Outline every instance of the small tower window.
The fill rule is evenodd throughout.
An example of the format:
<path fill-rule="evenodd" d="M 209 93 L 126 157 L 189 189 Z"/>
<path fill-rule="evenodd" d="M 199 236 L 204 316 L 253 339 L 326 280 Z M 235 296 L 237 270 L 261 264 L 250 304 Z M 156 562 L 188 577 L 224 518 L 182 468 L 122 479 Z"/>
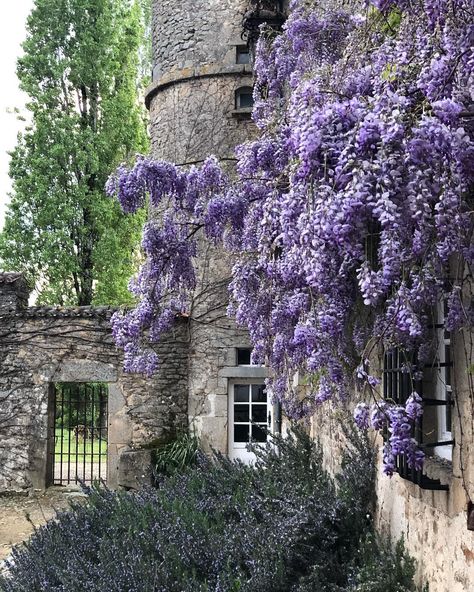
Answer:
<path fill-rule="evenodd" d="M 237 360 L 236 361 L 238 366 L 245 365 L 251 365 L 251 357 L 252 349 L 250 348 L 237 348 L 236 351 L 236 356 Z"/>
<path fill-rule="evenodd" d="M 239 64 L 249 64 L 250 62 L 250 54 L 247 45 L 240 45 L 236 46 L 236 63 Z"/>
<path fill-rule="evenodd" d="M 238 109 L 247 109 L 252 108 L 254 103 L 253 98 L 253 89 L 250 87 L 242 87 L 237 89 L 235 93 L 235 107 L 238 111 Z"/>

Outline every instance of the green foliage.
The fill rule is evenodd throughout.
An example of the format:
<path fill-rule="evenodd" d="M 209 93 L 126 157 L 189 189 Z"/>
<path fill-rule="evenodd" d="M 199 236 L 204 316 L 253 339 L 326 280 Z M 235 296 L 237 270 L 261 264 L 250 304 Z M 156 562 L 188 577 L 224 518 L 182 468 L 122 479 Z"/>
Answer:
<path fill-rule="evenodd" d="M 98 455 L 107 455 L 107 444 L 106 440 L 98 438 L 96 433 L 94 438 L 79 436 L 76 444 L 76 436 L 72 430 L 65 429 L 62 434 L 62 439 L 57 439 L 55 443 L 55 454 L 60 455 L 67 456 L 71 466 L 76 463 L 90 462 L 91 454 Z"/>
<path fill-rule="evenodd" d="M 55 397 L 55 426 L 73 427 L 77 425 L 85 425 L 89 428 L 99 428 L 100 424 L 104 422 L 104 416 L 106 408 L 104 399 L 106 395 L 107 389 L 105 383 L 56 383 L 55 386 L 56 393 Z"/>
<path fill-rule="evenodd" d="M 350 592 L 414 592 L 416 588 L 413 581 L 415 570 L 415 562 L 406 552 L 403 539 L 399 540 L 393 549 L 384 541 L 371 534 L 366 537 L 360 548 L 359 554 L 354 563 L 354 584 L 349 588 Z"/>
<path fill-rule="evenodd" d="M 117 203 L 105 196 L 104 188 L 108 175 L 119 163 L 147 150 L 146 128 L 138 94 L 139 53 L 143 32 L 141 6 L 128 0 L 37 0 L 27 22 L 27 37 L 24 43 L 24 56 L 19 59 L 17 72 L 21 87 L 29 96 L 28 107 L 32 120 L 11 155 L 10 173 L 13 183 L 13 193 L 0 243 L 0 266 L 6 270 L 22 271 L 38 290 L 40 303 L 76 304 L 131 302 L 126 286 L 128 279 L 137 267 L 139 238 L 144 214 L 124 217 Z"/>
<path fill-rule="evenodd" d="M 199 448 L 199 439 L 194 435 L 186 432 L 179 435 L 174 439 L 155 449 L 153 456 L 156 473 L 161 474 L 170 475 L 176 471 L 181 471 L 186 467 L 192 465 L 196 460 Z"/>
<path fill-rule="evenodd" d="M 102 592 L 104 585 L 112 592 L 355 592 L 412 592 L 413 563 L 399 546 L 394 552 L 367 536 L 371 533 L 366 482 L 360 476 L 368 467 L 355 451 L 364 447 L 364 437 L 353 431 L 353 455 L 346 458 L 339 485 L 323 470 L 320 448 L 300 428 L 296 428 L 285 438 L 278 437 L 264 448 L 256 448 L 257 461 L 250 467 L 217 454 L 212 460 L 198 452 L 194 463 L 181 471 L 173 471 L 171 477 L 162 477 L 158 488 L 132 493 L 91 490 L 88 504 L 75 506 L 72 512 L 63 513 L 36 532 L 26 547 L 15 550 L 9 578 L 0 579 L 0 591 L 8 592 Z M 381 583 L 387 572 L 388 583 L 385 589 Z M 364 450 L 365 459 L 372 454 Z"/>

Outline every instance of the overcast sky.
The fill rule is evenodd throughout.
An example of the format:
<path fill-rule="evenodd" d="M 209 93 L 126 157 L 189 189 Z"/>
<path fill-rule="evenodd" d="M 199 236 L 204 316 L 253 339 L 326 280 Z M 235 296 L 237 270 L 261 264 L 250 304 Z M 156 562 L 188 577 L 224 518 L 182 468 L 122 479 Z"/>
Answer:
<path fill-rule="evenodd" d="M 11 185 L 8 175 L 8 168 L 9 158 L 7 151 L 12 150 L 16 143 L 16 137 L 23 125 L 11 111 L 16 107 L 24 112 L 25 96 L 18 88 L 18 83 L 15 72 L 17 58 L 22 50 L 20 46 L 25 37 L 25 25 L 26 19 L 34 4 L 34 0 L 15 0 L 11 2 L 2 2 L 2 17 L 0 21 L 0 79 L 1 83 L 0 98 L 0 229 L 3 225 L 5 208 L 8 201 L 7 193 L 10 191 Z"/>

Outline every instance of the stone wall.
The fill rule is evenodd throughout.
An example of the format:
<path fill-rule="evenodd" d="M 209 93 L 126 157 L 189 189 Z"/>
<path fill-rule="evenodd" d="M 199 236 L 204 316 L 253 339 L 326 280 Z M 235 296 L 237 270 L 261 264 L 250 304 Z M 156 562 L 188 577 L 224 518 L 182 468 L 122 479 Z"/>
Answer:
<path fill-rule="evenodd" d="M 185 82 L 181 82 L 163 87 L 150 104 L 150 120 L 152 144 L 152 152 L 155 157 L 180 164 L 198 162 L 213 154 L 221 158 L 230 159 L 234 158 L 234 146 L 249 139 L 255 131 L 248 112 L 239 113 L 235 108 L 235 90 L 240 87 L 252 86 L 252 75 L 244 72 L 245 67 L 238 67 L 235 72 L 209 77 L 194 76 Z"/>
<path fill-rule="evenodd" d="M 155 0 L 153 14 L 153 36 L 154 82 L 173 71 L 192 70 L 197 67 L 207 64 L 217 64 L 220 68 L 235 64 L 235 45 L 243 43 L 241 36 L 241 24 L 248 2 L 244 0 L 188 0 L 184 2 L 176 2 L 176 0 Z"/>
<path fill-rule="evenodd" d="M 453 417 L 454 448 L 452 463 L 434 455 L 426 458 L 423 473 L 449 487 L 448 491 L 423 489 L 396 474 L 390 478 L 382 474 L 382 437 L 373 435 L 373 442 L 377 450 L 376 489 L 376 506 L 375 519 L 377 529 L 395 541 L 403 535 L 408 552 L 417 560 L 417 582 L 420 586 L 428 583 L 430 592 L 467 592 L 474 589 L 474 532 L 468 529 L 468 502 L 474 499 L 474 444 L 473 435 L 474 407 L 472 383 L 472 358 L 474 333 L 466 331 L 452 336 L 453 350 L 453 391 L 455 398 Z M 339 471 L 343 448 L 346 444 L 337 419 L 339 407 L 333 407 L 328 401 L 315 415 L 312 421 L 312 435 L 322 443 L 326 468 L 333 474 Z M 372 360 L 371 366 L 382 368 L 382 357 Z M 354 401 L 347 402 L 349 412 L 358 397 L 354 397 Z M 474 528 L 474 514 L 471 518 Z"/>
<path fill-rule="evenodd" d="M 449 486 L 449 491 L 433 491 L 425 490 L 397 476 L 390 479 L 380 474 L 377 483 L 377 525 L 380 530 L 388 533 L 395 539 L 404 536 L 408 550 L 418 561 L 418 582 L 429 582 L 431 592 L 466 592 L 474 588 L 474 532 L 467 529 L 468 515 L 468 501 L 474 499 L 474 449 L 473 436 L 474 408 L 472 382 L 472 347 L 474 335 L 467 330 L 452 336 L 453 350 L 453 390 L 455 401 L 453 412 L 453 433 L 455 442 L 452 462 L 444 461 L 435 456 L 425 459 L 424 473 Z"/>
<path fill-rule="evenodd" d="M 107 382 L 109 387 L 108 450 L 108 482 L 110 486 L 129 485 L 120 481 L 120 475 L 131 476 L 124 465 L 131 459 L 126 453 L 140 450 L 150 442 L 187 427 L 188 326 L 184 320 L 179 321 L 174 331 L 157 348 L 161 361 L 160 372 L 151 379 L 138 375 L 125 374 L 122 370 L 122 353 L 116 349 L 111 337 L 110 320 L 113 310 L 107 307 L 26 307 L 23 295 L 23 283 L 20 277 L 16 284 L 11 281 L 12 274 L 0 274 L 0 491 L 20 491 L 32 488 L 44 488 L 47 484 L 48 442 L 48 412 L 51 408 L 51 385 L 56 382 Z M 16 300 L 10 289 L 13 284 L 21 289 Z"/>
<path fill-rule="evenodd" d="M 213 0 L 204 3 L 198 0 L 177 3 L 171 0 L 154 2 L 153 21 L 153 44 L 154 58 L 153 83 L 147 91 L 146 102 L 150 109 L 152 152 L 156 158 L 165 159 L 180 164 L 202 160 L 213 153 L 222 158 L 233 158 L 233 146 L 248 139 L 255 131 L 248 112 L 237 113 L 235 106 L 235 89 L 253 85 L 252 66 L 236 63 L 236 46 L 243 44 L 241 22 L 247 4 L 246 0 Z"/>

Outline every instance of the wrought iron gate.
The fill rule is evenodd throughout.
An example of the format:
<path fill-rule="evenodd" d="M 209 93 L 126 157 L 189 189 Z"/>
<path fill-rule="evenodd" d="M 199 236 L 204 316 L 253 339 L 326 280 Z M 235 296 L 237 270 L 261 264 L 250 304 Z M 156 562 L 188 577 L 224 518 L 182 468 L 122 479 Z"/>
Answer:
<path fill-rule="evenodd" d="M 91 483 L 96 480 L 106 481 L 107 457 L 107 430 L 108 426 L 107 397 L 108 393 L 106 384 L 100 383 L 58 383 L 54 385 L 53 400 L 53 411 L 50 416 L 54 424 L 49 428 L 52 440 L 50 449 L 52 456 L 51 462 L 52 476 L 51 482 L 55 485 L 63 485 L 82 482 Z"/>

